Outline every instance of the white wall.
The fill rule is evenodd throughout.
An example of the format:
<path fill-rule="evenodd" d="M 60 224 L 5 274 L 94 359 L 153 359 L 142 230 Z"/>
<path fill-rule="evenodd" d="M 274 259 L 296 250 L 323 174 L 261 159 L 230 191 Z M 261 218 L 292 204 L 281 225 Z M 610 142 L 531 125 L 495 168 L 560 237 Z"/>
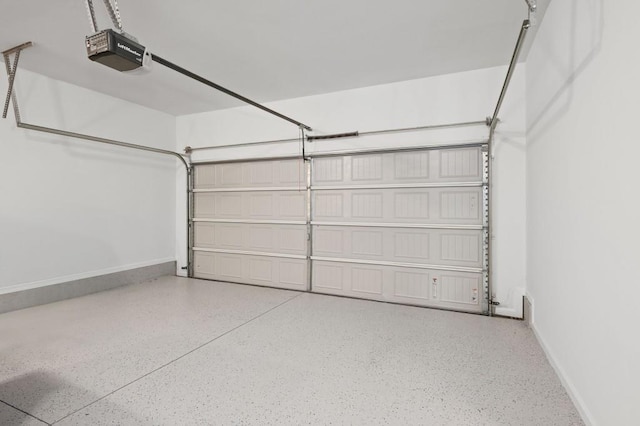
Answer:
<path fill-rule="evenodd" d="M 177 160 L 169 157 L 18 129 L 11 111 L 7 120 L 0 120 L 0 293 L 7 292 L 168 261 L 175 260 L 175 196 Z M 175 118 L 168 115 L 19 69 L 16 85 L 23 122 L 59 128 L 139 144 L 171 149 L 175 147 Z M 3 99 L 6 92 L 6 78 L 0 78 L 0 90 Z"/>
<path fill-rule="evenodd" d="M 276 102 L 267 105 L 312 127 L 315 135 L 354 131 L 362 131 L 481 120 L 492 113 L 506 73 L 506 66 L 320 95 Z M 502 195 L 495 197 L 494 213 L 496 220 L 495 228 L 494 289 L 497 299 L 502 305 L 502 314 L 517 316 L 521 315 L 521 296 L 524 292 L 525 230 L 525 159 L 524 136 L 525 123 L 524 102 L 524 71 L 519 69 L 515 74 L 509 95 L 506 99 L 496 140 L 494 189 Z M 238 108 L 179 117 L 177 121 L 177 139 L 179 151 L 186 146 L 197 147 L 298 137 L 299 132 L 296 126 L 251 107 Z M 473 127 L 391 134 L 309 143 L 309 152 L 344 150 L 377 147 L 416 146 L 486 140 L 489 135 L 485 124 Z M 296 142 L 239 148 L 226 148 L 194 152 L 193 161 L 217 160 L 298 154 L 301 146 Z M 179 221 L 179 235 L 182 229 Z"/>
<path fill-rule="evenodd" d="M 640 153 L 638 126 L 640 83 L 640 58 L 638 54 L 640 3 L 630 0 L 573 0 L 551 2 L 527 61 L 527 182 L 528 292 L 534 303 L 534 327 L 550 358 L 588 423 L 596 425 L 640 425 L 640 342 L 636 295 L 640 273 L 638 176 Z"/>

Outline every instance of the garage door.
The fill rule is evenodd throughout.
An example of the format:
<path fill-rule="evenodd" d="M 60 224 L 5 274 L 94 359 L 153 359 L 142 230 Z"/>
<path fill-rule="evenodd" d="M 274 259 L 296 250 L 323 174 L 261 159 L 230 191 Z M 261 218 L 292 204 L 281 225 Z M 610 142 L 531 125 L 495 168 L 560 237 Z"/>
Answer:
<path fill-rule="evenodd" d="M 193 245 L 194 277 L 299 290 L 309 290 L 308 260 L 307 175 L 306 164 L 300 159 L 281 160 L 209 164 L 196 166 L 194 180 L 194 240 Z"/>
<path fill-rule="evenodd" d="M 196 165 L 194 183 L 194 276 L 198 278 L 259 285 L 376 300 L 473 312 L 488 313 L 487 244 L 488 203 L 487 196 L 487 158 L 484 146 L 473 146 L 347 155 L 316 155 L 310 162 L 294 159 L 240 162 Z"/>
<path fill-rule="evenodd" d="M 312 160 L 312 267 L 312 288 L 314 292 L 475 312 L 487 312 L 486 247 L 487 200 L 486 187 L 486 156 L 481 147 L 473 147 L 317 157 Z"/>

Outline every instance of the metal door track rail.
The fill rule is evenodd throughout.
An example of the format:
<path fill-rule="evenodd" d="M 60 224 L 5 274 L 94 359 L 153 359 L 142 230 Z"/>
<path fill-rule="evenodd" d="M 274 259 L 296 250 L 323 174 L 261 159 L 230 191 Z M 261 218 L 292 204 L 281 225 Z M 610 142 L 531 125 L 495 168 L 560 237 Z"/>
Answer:
<path fill-rule="evenodd" d="M 173 156 L 181 160 L 181 161 L 188 170 L 189 166 L 185 159 L 181 154 L 172 151 L 140 145 L 109 139 L 83 134 L 66 131 L 62 130 L 20 122 L 17 123 L 17 127 L 35 131 L 80 139 L 128 148 Z"/>

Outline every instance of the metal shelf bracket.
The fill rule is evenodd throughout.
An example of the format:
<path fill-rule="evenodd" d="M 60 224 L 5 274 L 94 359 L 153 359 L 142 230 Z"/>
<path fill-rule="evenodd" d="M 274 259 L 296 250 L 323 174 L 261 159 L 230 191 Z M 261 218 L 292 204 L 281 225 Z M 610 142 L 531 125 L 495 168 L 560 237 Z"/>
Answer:
<path fill-rule="evenodd" d="M 9 103 L 13 103 L 15 118 L 17 123 L 19 123 L 20 119 L 19 109 L 14 89 L 13 89 L 21 51 L 32 46 L 32 42 L 27 42 L 2 52 L 8 76 L 9 82 L 6 98 L 5 100 L 2 118 L 6 118 L 8 113 Z M 11 64 L 11 57 L 12 53 L 14 56 L 13 64 Z"/>

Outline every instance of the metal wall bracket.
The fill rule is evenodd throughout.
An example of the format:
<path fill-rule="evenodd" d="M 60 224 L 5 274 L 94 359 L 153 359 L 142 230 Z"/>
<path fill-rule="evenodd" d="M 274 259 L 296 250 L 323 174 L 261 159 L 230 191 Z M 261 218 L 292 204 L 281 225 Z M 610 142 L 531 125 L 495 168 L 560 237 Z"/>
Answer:
<path fill-rule="evenodd" d="M 15 117 L 17 123 L 20 123 L 20 115 L 16 97 L 13 89 L 18 66 L 19 59 L 21 51 L 32 46 L 32 42 L 27 42 L 2 52 L 6 68 L 6 71 L 8 75 L 9 83 L 3 111 L 2 118 L 6 118 L 10 102 L 13 102 Z M 13 66 L 11 63 L 11 55 L 14 55 Z"/>
<path fill-rule="evenodd" d="M 536 12 L 537 8 L 537 0 L 525 0 L 525 3 L 526 1 L 530 13 L 532 13 Z"/>
<path fill-rule="evenodd" d="M 124 31 L 120 14 L 117 2 L 117 0 L 103 0 L 108 14 L 113 24 L 121 33 Z M 90 23 L 93 33 L 95 33 L 99 31 L 96 18 L 93 4 L 93 0 L 86 0 L 87 11 Z"/>
<path fill-rule="evenodd" d="M 528 19 L 532 25 L 535 25 L 536 23 L 537 3 L 537 0 L 525 0 L 526 3 L 528 7 Z"/>

